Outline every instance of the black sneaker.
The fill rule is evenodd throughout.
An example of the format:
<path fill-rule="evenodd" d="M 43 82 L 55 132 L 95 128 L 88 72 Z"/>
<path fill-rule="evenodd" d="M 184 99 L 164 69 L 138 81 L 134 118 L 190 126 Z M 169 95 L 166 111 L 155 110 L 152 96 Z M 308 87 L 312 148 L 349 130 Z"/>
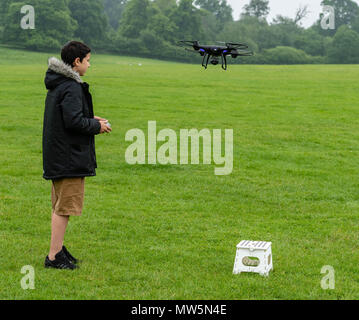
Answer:
<path fill-rule="evenodd" d="M 72 256 L 65 246 L 64 247 L 63 245 L 62 250 L 67 257 L 70 261 L 71 262 L 74 264 L 76 264 L 80 262 L 81 261 Z"/>
<path fill-rule="evenodd" d="M 63 251 L 62 249 L 61 251 L 56 254 L 55 256 L 55 260 L 53 261 L 50 260 L 48 256 L 46 257 L 44 265 L 45 265 L 45 268 L 67 269 L 68 269 L 72 270 L 77 268 L 79 268 L 70 261 L 69 260 Z"/>

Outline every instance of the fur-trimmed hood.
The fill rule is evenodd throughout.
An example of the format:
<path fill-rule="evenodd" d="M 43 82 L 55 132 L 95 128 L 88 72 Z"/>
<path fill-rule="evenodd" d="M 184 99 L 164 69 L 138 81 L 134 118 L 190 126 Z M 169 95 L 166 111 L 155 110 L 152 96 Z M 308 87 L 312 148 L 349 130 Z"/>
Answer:
<path fill-rule="evenodd" d="M 71 66 L 58 59 L 54 57 L 48 58 L 48 70 L 46 74 L 45 80 L 45 84 L 47 89 L 52 89 L 56 87 L 60 84 L 67 80 L 66 78 L 74 79 L 77 83 L 82 84 L 83 82 L 78 72 L 74 71 Z"/>

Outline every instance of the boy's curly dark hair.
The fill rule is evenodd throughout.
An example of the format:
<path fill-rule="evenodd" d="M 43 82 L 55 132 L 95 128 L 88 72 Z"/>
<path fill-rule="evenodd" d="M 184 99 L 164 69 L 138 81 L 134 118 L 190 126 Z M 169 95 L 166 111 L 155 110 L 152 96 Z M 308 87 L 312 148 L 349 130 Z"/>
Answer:
<path fill-rule="evenodd" d="M 61 57 L 63 61 L 64 62 L 72 67 L 74 62 L 76 58 L 80 58 L 81 63 L 83 60 L 91 50 L 88 46 L 83 43 L 76 41 L 70 41 L 63 47 L 61 53 Z"/>

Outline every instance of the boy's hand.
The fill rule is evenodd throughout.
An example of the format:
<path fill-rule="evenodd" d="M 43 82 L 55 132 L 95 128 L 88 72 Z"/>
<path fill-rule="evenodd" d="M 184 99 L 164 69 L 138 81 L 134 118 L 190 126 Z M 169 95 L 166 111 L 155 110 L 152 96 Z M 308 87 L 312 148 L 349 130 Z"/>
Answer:
<path fill-rule="evenodd" d="M 109 133 L 113 130 L 108 126 L 107 125 L 108 121 L 107 120 L 101 121 L 103 120 L 98 121 L 100 122 L 101 126 L 100 134 L 107 133 Z"/>
<path fill-rule="evenodd" d="M 95 119 L 99 121 L 107 121 L 109 120 L 96 116 L 94 116 L 94 120 Z"/>

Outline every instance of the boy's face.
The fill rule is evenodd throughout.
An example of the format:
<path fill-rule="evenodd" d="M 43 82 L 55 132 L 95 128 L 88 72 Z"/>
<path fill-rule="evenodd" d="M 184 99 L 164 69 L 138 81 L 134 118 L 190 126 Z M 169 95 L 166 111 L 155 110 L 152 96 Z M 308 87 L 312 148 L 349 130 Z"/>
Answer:
<path fill-rule="evenodd" d="M 84 58 L 83 59 L 81 63 L 80 58 L 76 58 L 74 62 L 74 65 L 73 70 L 78 72 L 81 75 L 79 76 L 84 76 L 87 70 L 90 66 L 90 63 L 91 53 L 88 53 L 86 57 Z"/>

